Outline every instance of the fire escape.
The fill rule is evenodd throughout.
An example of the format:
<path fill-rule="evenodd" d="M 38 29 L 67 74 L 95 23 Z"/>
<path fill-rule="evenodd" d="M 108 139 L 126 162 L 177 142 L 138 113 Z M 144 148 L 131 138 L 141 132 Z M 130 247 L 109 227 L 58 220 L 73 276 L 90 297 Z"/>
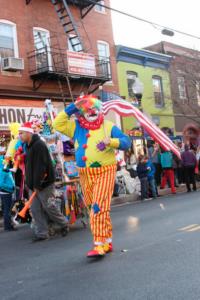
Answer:
<path fill-rule="evenodd" d="M 71 61 L 78 59 L 80 63 L 82 58 L 88 60 L 90 70 L 88 70 L 86 65 L 86 73 L 80 73 L 80 69 L 70 67 L 67 50 L 61 47 L 58 36 L 52 37 L 51 35 L 51 40 L 48 45 L 39 31 L 34 38 L 35 49 L 28 53 L 29 67 L 30 75 L 33 81 L 33 86 L 34 90 L 39 89 L 42 84 L 48 80 L 57 80 L 63 99 L 63 100 L 70 96 L 71 100 L 74 101 L 74 91 L 77 86 L 87 87 L 87 92 L 90 93 L 94 92 L 99 86 L 110 80 L 110 63 L 109 58 L 102 59 L 89 53 L 87 48 L 85 45 L 85 41 L 81 36 L 79 27 L 72 13 L 71 7 L 75 7 L 79 9 L 80 13 L 80 21 L 88 14 L 95 4 L 90 2 L 90 0 L 50 0 L 53 5 L 64 31 L 67 41 L 71 46 Z M 67 84 L 69 95 L 65 95 L 63 87 Z M 30 3 L 34 0 L 26 0 L 26 4 Z M 82 92 L 81 87 L 79 92 Z M 97 0 L 96 3 L 100 2 Z"/>

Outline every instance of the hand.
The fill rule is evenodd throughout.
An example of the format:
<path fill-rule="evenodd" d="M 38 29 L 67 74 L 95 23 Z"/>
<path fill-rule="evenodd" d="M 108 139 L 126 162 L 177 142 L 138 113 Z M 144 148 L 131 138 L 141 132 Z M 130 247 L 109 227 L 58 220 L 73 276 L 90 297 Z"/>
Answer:
<path fill-rule="evenodd" d="M 38 189 L 34 189 L 34 192 L 37 193 L 40 191 Z"/>
<path fill-rule="evenodd" d="M 75 103 L 76 108 L 78 109 L 82 108 L 80 107 L 82 106 L 88 101 L 85 99 L 77 101 Z"/>
<path fill-rule="evenodd" d="M 103 141 L 103 143 L 107 146 L 109 146 L 111 142 L 111 141 L 110 137 L 106 137 Z"/>

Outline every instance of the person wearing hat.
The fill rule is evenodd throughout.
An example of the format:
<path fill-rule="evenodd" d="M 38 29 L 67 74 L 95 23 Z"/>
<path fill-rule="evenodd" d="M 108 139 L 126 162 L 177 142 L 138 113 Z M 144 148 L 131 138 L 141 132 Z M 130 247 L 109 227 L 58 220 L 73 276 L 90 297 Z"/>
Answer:
<path fill-rule="evenodd" d="M 31 206 L 31 211 L 35 224 L 35 236 L 34 241 L 40 241 L 48 239 L 48 222 L 47 218 L 52 221 L 58 224 L 61 228 L 61 232 L 63 236 L 67 234 L 68 230 L 68 224 L 65 218 L 57 208 L 55 204 L 55 186 L 54 188 L 55 177 L 54 170 L 50 154 L 46 145 L 34 131 L 32 127 L 32 123 L 26 122 L 20 127 L 19 131 L 21 134 L 21 140 L 27 144 L 25 164 L 25 180 L 26 184 L 32 193 L 36 191 L 36 196 L 35 196 Z"/>
<path fill-rule="evenodd" d="M 130 139 L 118 128 L 111 122 L 104 119 L 101 103 L 94 95 L 86 95 L 78 98 L 76 102 L 71 104 L 62 112 L 60 112 L 54 121 L 53 125 L 56 131 L 68 136 L 74 140 L 75 146 L 75 155 L 79 172 L 80 180 L 85 202 L 90 212 L 90 225 L 93 236 L 94 247 L 87 253 L 87 257 L 94 257 L 103 256 L 107 253 L 112 251 L 112 227 L 110 215 L 110 210 L 111 200 L 114 188 L 116 173 L 116 161 L 115 152 L 117 149 L 122 150 L 127 150 L 131 145 Z M 76 119 L 69 118 L 75 114 Z"/>

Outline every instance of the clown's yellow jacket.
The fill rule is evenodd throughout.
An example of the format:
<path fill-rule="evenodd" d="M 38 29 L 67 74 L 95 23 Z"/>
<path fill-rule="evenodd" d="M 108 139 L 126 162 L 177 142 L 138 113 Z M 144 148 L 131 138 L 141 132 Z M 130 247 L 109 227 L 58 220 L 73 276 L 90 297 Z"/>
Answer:
<path fill-rule="evenodd" d="M 75 146 L 75 151 L 76 159 L 78 167 L 98 167 L 111 165 L 116 164 L 115 149 L 123 150 L 127 150 L 130 148 L 131 144 L 129 137 L 125 135 L 122 131 L 111 122 L 109 121 L 104 121 L 104 122 L 99 129 L 91 130 L 86 129 L 80 126 L 79 120 L 70 119 L 71 115 L 78 113 L 78 110 L 74 104 L 70 104 L 63 112 L 59 113 L 54 121 L 53 126 L 55 130 L 63 134 L 68 136 L 74 140 Z M 106 136 L 111 138 L 111 142 L 109 146 L 105 147 L 103 141 Z"/>

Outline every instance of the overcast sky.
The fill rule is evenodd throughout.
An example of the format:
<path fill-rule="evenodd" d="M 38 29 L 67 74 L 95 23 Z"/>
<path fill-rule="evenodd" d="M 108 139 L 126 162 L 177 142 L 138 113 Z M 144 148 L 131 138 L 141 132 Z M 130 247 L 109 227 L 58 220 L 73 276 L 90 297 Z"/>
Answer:
<path fill-rule="evenodd" d="M 200 0 L 188 0 L 190 1 L 182 0 L 110 0 L 111 4 L 111 7 L 127 12 L 139 17 L 176 29 L 195 35 L 200 36 L 200 19 L 199 15 L 200 7 Z M 200 50 L 200 39 L 195 39 L 175 33 L 174 37 L 170 37 L 162 35 L 159 30 L 150 25 L 144 23 L 113 12 L 112 15 L 115 43 L 137 48 L 141 48 L 164 40 L 194 49 Z"/>

